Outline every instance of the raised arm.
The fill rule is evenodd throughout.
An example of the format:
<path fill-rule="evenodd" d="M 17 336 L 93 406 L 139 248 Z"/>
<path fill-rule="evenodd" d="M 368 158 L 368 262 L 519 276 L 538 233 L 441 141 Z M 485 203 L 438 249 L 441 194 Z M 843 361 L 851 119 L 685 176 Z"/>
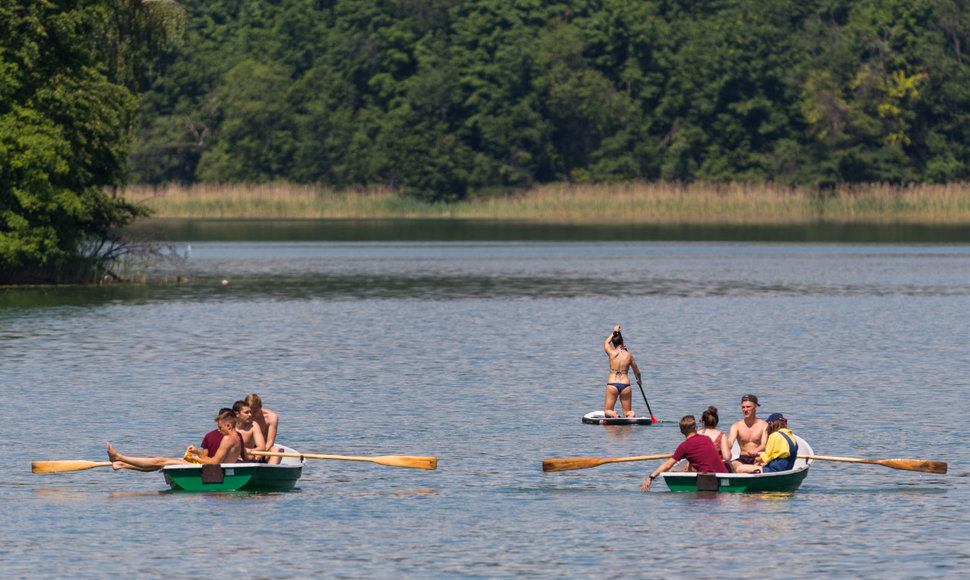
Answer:
<path fill-rule="evenodd" d="M 611 333 L 604 342 L 604 350 L 611 358 L 616 351 L 612 344 L 612 340 L 615 334 L 620 332 L 620 325 L 616 325 Z"/>

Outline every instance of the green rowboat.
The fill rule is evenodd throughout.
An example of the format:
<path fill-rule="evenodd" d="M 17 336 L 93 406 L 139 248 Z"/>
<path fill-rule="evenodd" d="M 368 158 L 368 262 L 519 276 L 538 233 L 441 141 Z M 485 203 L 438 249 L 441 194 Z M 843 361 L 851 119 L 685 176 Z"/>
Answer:
<path fill-rule="evenodd" d="M 305 462 L 302 458 L 284 457 L 278 465 L 255 463 L 230 463 L 206 465 L 176 465 L 166 466 L 161 470 L 167 483 L 174 491 L 195 492 L 203 492 L 250 491 L 254 492 L 285 491 L 293 489 L 301 475 Z M 292 449 L 281 446 L 285 453 L 300 453 Z"/>
<path fill-rule="evenodd" d="M 686 471 L 688 465 L 686 460 L 680 460 L 670 471 L 659 474 L 671 491 L 678 492 L 716 491 L 723 492 L 776 492 L 793 491 L 798 488 L 807 475 L 813 459 L 797 458 L 793 469 L 788 471 L 764 473 L 732 473 L 702 474 Z M 811 445 L 796 435 L 799 455 L 814 455 Z M 733 456 L 737 456 L 737 446 Z"/>

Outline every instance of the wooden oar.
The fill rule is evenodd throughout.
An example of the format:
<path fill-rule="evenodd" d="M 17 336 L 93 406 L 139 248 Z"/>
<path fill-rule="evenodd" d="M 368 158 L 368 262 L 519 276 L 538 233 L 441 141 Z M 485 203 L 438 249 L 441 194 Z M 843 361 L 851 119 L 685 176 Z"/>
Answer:
<path fill-rule="evenodd" d="M 672 457 L 672 454 L 661 454 L 657 455 L 641 456 L 615 458 L 598 458 L 588 457 L 544 460 L 542 464 L 542 468 L 544 472 L 548 472 L 569 470 L 591 468 L 607 463 L 665 459 Z"/>
<path fill-rule="evenodd" d="M 113 462 L 97 462 L 81 460 L 66 460 L 62 461 L 36 461 L 31 463 L 31 469 L 33 473 L 51 473 L 77 471 L 98 467 L 110 466 Z"/>
<path fill-rule="evenodd" d="M 322 459 L 357 461 L 366 461 L 376 463 L 381 465 L 436 470 L 437 461 L 436 457 L 406 456 L 390 456 L 364 457 L 333 455 L 290 453 L 262 451 L 248 451 L 253 455 L 260 455 L 284 457 Z"/>
<path fill-rule="evenodd" d="M 902 459 L 894 459 L 872 460 L 855 458 L 809 455 L 798 455 L 799 458 L 830 461 L 836 461 L 858 463 L 877 464 L 896 469 L 936 473 L 941 474 L 946 473 L 948 468 L 947 463 L 938 461 Z"/>

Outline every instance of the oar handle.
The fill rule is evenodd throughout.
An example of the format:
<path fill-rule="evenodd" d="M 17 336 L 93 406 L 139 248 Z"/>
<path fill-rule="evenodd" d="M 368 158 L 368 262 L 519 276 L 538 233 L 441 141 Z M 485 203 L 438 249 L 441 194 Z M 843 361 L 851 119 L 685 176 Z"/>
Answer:
<path fill-rule="evenodd" d="M 282 457 L 299 458 L 326 459 L 333 459 L 359 461 L 374 461 L 374 458 L 349 456 L 300 453 L 277 452 L 265 451 L 248 451 L 252 455 L 258 455 Z"/>
<path fill-rule="evenodd" d="M 656 455 L 639 456 L 604 459 L 603 463 L 621 462 L 640 461 L 649 460 L 664 459 L 671 458 L 673 454 L 660 454 Z"/>

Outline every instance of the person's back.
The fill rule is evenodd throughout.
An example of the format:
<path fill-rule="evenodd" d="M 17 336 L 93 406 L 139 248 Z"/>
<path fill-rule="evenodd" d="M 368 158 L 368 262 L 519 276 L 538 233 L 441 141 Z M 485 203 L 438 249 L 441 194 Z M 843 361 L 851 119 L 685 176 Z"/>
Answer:
<path fill-rule="evenodd" d="M 704 473 L 727 473 L 728 471 L 721 457 L 720 453 L 709 438 L 695 433 L 679 445 L 673 455 L 673 459 L 678 460 L 686 458 L 690 464 L 691 470 Z"/>
<path fill-rule="evenodd" d="M 721 456 L 723 461 L 730 461 L 731 457 L 730 448 L 727 441 L 727 436 L 716 428 L 719 422 L 717 407 L 710 406 L 702 415 L 702 422 L 703 427 L 698 433 L 709 438 L 714 444 Z"/>
<path fill-rule="evenodd" d="M 203 439 L 200 447 L 205 451 L 208 457 L 214 457 L 220 446 L 223 436 L 218 429 L 216 429 L 206 434 Z"/>

